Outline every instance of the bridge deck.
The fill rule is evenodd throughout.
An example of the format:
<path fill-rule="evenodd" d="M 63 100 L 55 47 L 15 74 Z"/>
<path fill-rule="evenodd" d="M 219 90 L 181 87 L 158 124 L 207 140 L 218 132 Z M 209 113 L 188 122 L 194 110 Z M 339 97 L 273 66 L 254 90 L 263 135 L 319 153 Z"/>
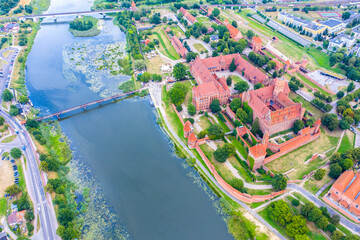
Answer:
<path fill-rule="evenodd" d="M 97 104 L 100 104 L 107 101 L 116 99 L 139 92 L 148 88 L 141 88 L 141 89 L 125 93 L 123 93 L 109 97 L 103 99 L 97 100 L 84 104 L 79 105 L 75 107 L 61 111 L 45 116 L 37 118 L 36 121 L 40 121 L 51 118 L 56 116 L 60 119 L 60 115 L 66 113 L 71 112 L 78 109 L 85 109 L 85 111 L 87 107 Z"/>

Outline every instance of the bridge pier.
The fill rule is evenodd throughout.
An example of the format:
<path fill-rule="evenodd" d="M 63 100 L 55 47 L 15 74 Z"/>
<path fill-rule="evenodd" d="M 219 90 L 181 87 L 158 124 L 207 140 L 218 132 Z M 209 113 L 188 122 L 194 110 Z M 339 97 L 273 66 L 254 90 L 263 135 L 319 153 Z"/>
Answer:
<path fill-rule="evenodd" d="M 84 111 L 88 110 L 86 108 L 86 106 L 83 107 Z"/>
<path fill-rule="evenodd" d="M 60 119 L 60 114 L 56 115 L 59 121 Z"/>

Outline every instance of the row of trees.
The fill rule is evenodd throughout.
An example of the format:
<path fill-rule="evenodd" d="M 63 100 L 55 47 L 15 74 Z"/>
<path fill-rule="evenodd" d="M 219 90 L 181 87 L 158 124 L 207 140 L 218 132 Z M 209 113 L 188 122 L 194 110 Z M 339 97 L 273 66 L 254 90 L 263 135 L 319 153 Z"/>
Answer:
<path fill-rule="evenodd" d="M 337 179 L 342 173 L 343 172 L 353 167 L 355 161 L 356 163 L 360 158 L 360 148 L 354 148 L 348 150 L 341 154 L 339 153 L 335 153 L 331 156 L 330 160 L 331 166 L 330 164 L 330 169 L 329 176 L 335 179 Z"/>

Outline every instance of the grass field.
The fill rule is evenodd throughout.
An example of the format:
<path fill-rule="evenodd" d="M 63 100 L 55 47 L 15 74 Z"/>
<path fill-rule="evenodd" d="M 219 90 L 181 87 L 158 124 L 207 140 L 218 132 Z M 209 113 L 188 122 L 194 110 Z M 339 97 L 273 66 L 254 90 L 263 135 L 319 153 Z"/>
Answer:
<path fill-rule="evenodd" d="M 198 17 L 196 18 L 199 23 L 203 23 L 209 21 L 209 18 L 207 17 Z"/>
<path fill-rule="evenodd" d="M 208 118 L 204 115 L 200 117 L 198 122 L 197 122 L 201 128 L 203 130 L 204 130 L 211 126 L 211 123 Z"/>
<path fill-rule="evenodd" d="M 154 28 L 154 30 L 155 36 L 159 39 L 161 46 L 159 49 L 160 52 L 169 58 L 173 60 L 177 60 L 181 58 L 180 57 L 177 53 L 174 48 L 171 44 L 169 40 L 163 31 L 161 29 L 163 28 Z M 151 42 L 154 37 L 150 38 Z"/>
<path fill-rule="evenodd" d="M 0 198 L 0 216 L 5 216 L 6 214 L 7 206 L 7 202 L 6 198 Z"/>
<path fill-rule="evenodd" d="M 171 26 L 170 29 L 172 30 L 173 34 L 175 34 L 178 38 L 182 38 L 186 36 L 185 35 L 183 31 L 177 26 Z"/>
<path fill-rule="evenodd" d="M 21 162 L 20 160 L 17 160 L 16 163 L 18 167 L 19 179 L 19 187 L 23 190 L 27 189 L 26 188 L 26 184 L 25 181 L 24 172 L 22 167 Z"/>
<path fill-rule="evenodd" d="M 298 73 L 294 74 L 302 81 L 310 86 L 310 87 L 318 89 L 321 93 L 326 95 L 327 96 L 334 96 L 330 94 L 325 91 L 309 80 L 300 74 Z"/>
<path fill-rule="evenodd" d="M 295 93 L 291 91 L 290 92 L 289 96 L 293 101 L 297 101 L 302 103 L 303 107 L 304 107 L 313 114 L 313 118 L 316 119 L 321 118 L 324 114 L 324 112 L 323 112 L 309 102 L 307 101 L 303 98 Z"/>
<path fill-rule="evenodd" d="M 287 175 L 292 179 L 302 179 L 303 176 L 309 173 L 325 163 L 326 159 L 322 160 L 318 158 L 306 165 L 303 163 L 308 159 L 315 153 L 322 153 L 336 146 L 339 140 L 339 137 L 331 136 L 327 135 L 323 129 L 321 129 L 322 132 L 320 138 L 301 147 L 275 160 L 271 162 L 266 165 L 269 169 L 275 173 L 283 173 L 293 168 L 296 169 Z"/>
<path fill-rule="evenodd" d="M 335 72 L 340 74 L 344 74 L 344 70 L 343 70 L 338 67 L 331 67 L 329 62 L 330 56 L 324 52 L 321 51 L 313 47 L 309 47 L 306 51 L 315 59 L 320 66 L 324 68 Z"/>
<path fill-rule="evenodd" d="M 1 143 L 9 143 L 13 141 L 14 141 L 17 136 L 18 135 L 11 135 L 13 136 L 9 136 L 2 140 Z"/>
<path fill-rule="evenodd" d="M 146 59 L 147 72 L 151 73 L 152 74 L 161 74 L 162 72 L 160 70 L 162 65 L 165 63 L 160 56 L 156 55 L 158 56 L 153 57 L 150 59 Z"/>
<path fill-rule="evenodd" d="M 328 176 L 329 168 L 330 167 L 325 167 L 326 171 L 327 171 L 323 179 L 319 181 L 312 178 L 310 179 L 306 182 L 304 187 L 310 192 L 314 194 L 315 194 L 320 190 L 322 186 L 328 183 L 332 180 L 330 176 Z"/>
<path fill-rule="evenodd" d="M 248 155 L 246 150 L 244 146 L 232 136 L 228 136 L 228 138 L 232 143 L 235 147 L 246 160 Z"/>
<path fill-rule="evenodd" d="M 340 146 L 338 150 L 339 153 L 343 153 L 349 149 L 353 148 L 354 146 L 354 141 L 355 137 L 354 133 L 348 130 L 346 130 L 346 133 L 343 138 L 341 142 Z"/>
<path fill-rule="evenodd" d="M 205 53 L 207 51 L 205 47 L 201 44 L 199 43 L 197 43 L 193 45 L 198 52 L 201 53 Z"/>

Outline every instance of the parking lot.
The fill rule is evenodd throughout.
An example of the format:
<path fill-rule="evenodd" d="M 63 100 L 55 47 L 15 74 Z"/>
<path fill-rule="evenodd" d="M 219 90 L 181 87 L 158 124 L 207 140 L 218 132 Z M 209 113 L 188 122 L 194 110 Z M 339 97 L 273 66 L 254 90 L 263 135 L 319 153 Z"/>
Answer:
<path fill-rule="evenodd" d="M 13 67 L 17 55 L 19 51 L 20 50 L 14 47 L 9 47 L 11 48 L 7 48 L 0 51 L 0 90 L 2 91 L 10 85 L 11 75 L 12 75 Z"/>
<path fill-rule="evenodd" d="M 5 191 L 6 188 L 14 184 L 15 179 L 12 164 L 10 161 L 6 160 L 0 160 L 0 197 L 4 197 Z"/>
<path fill-rule="evenodd" d="M 320 70 L 317 70 L 313 72 L 306 74 L 309 76 L 314 80 L 323 86 L 328 86 L 329 89 L 336 93 L 339 92 L 339 88 L 343 87 L 347 87 L 349 83 L 349 81 L 343 80 L 338 80 L 334 78 L 328 76 L 322 75 Z M 359 89 L 359 84 L 356 82 L 354 82 L 357 90 L 358 87 Z"/>

